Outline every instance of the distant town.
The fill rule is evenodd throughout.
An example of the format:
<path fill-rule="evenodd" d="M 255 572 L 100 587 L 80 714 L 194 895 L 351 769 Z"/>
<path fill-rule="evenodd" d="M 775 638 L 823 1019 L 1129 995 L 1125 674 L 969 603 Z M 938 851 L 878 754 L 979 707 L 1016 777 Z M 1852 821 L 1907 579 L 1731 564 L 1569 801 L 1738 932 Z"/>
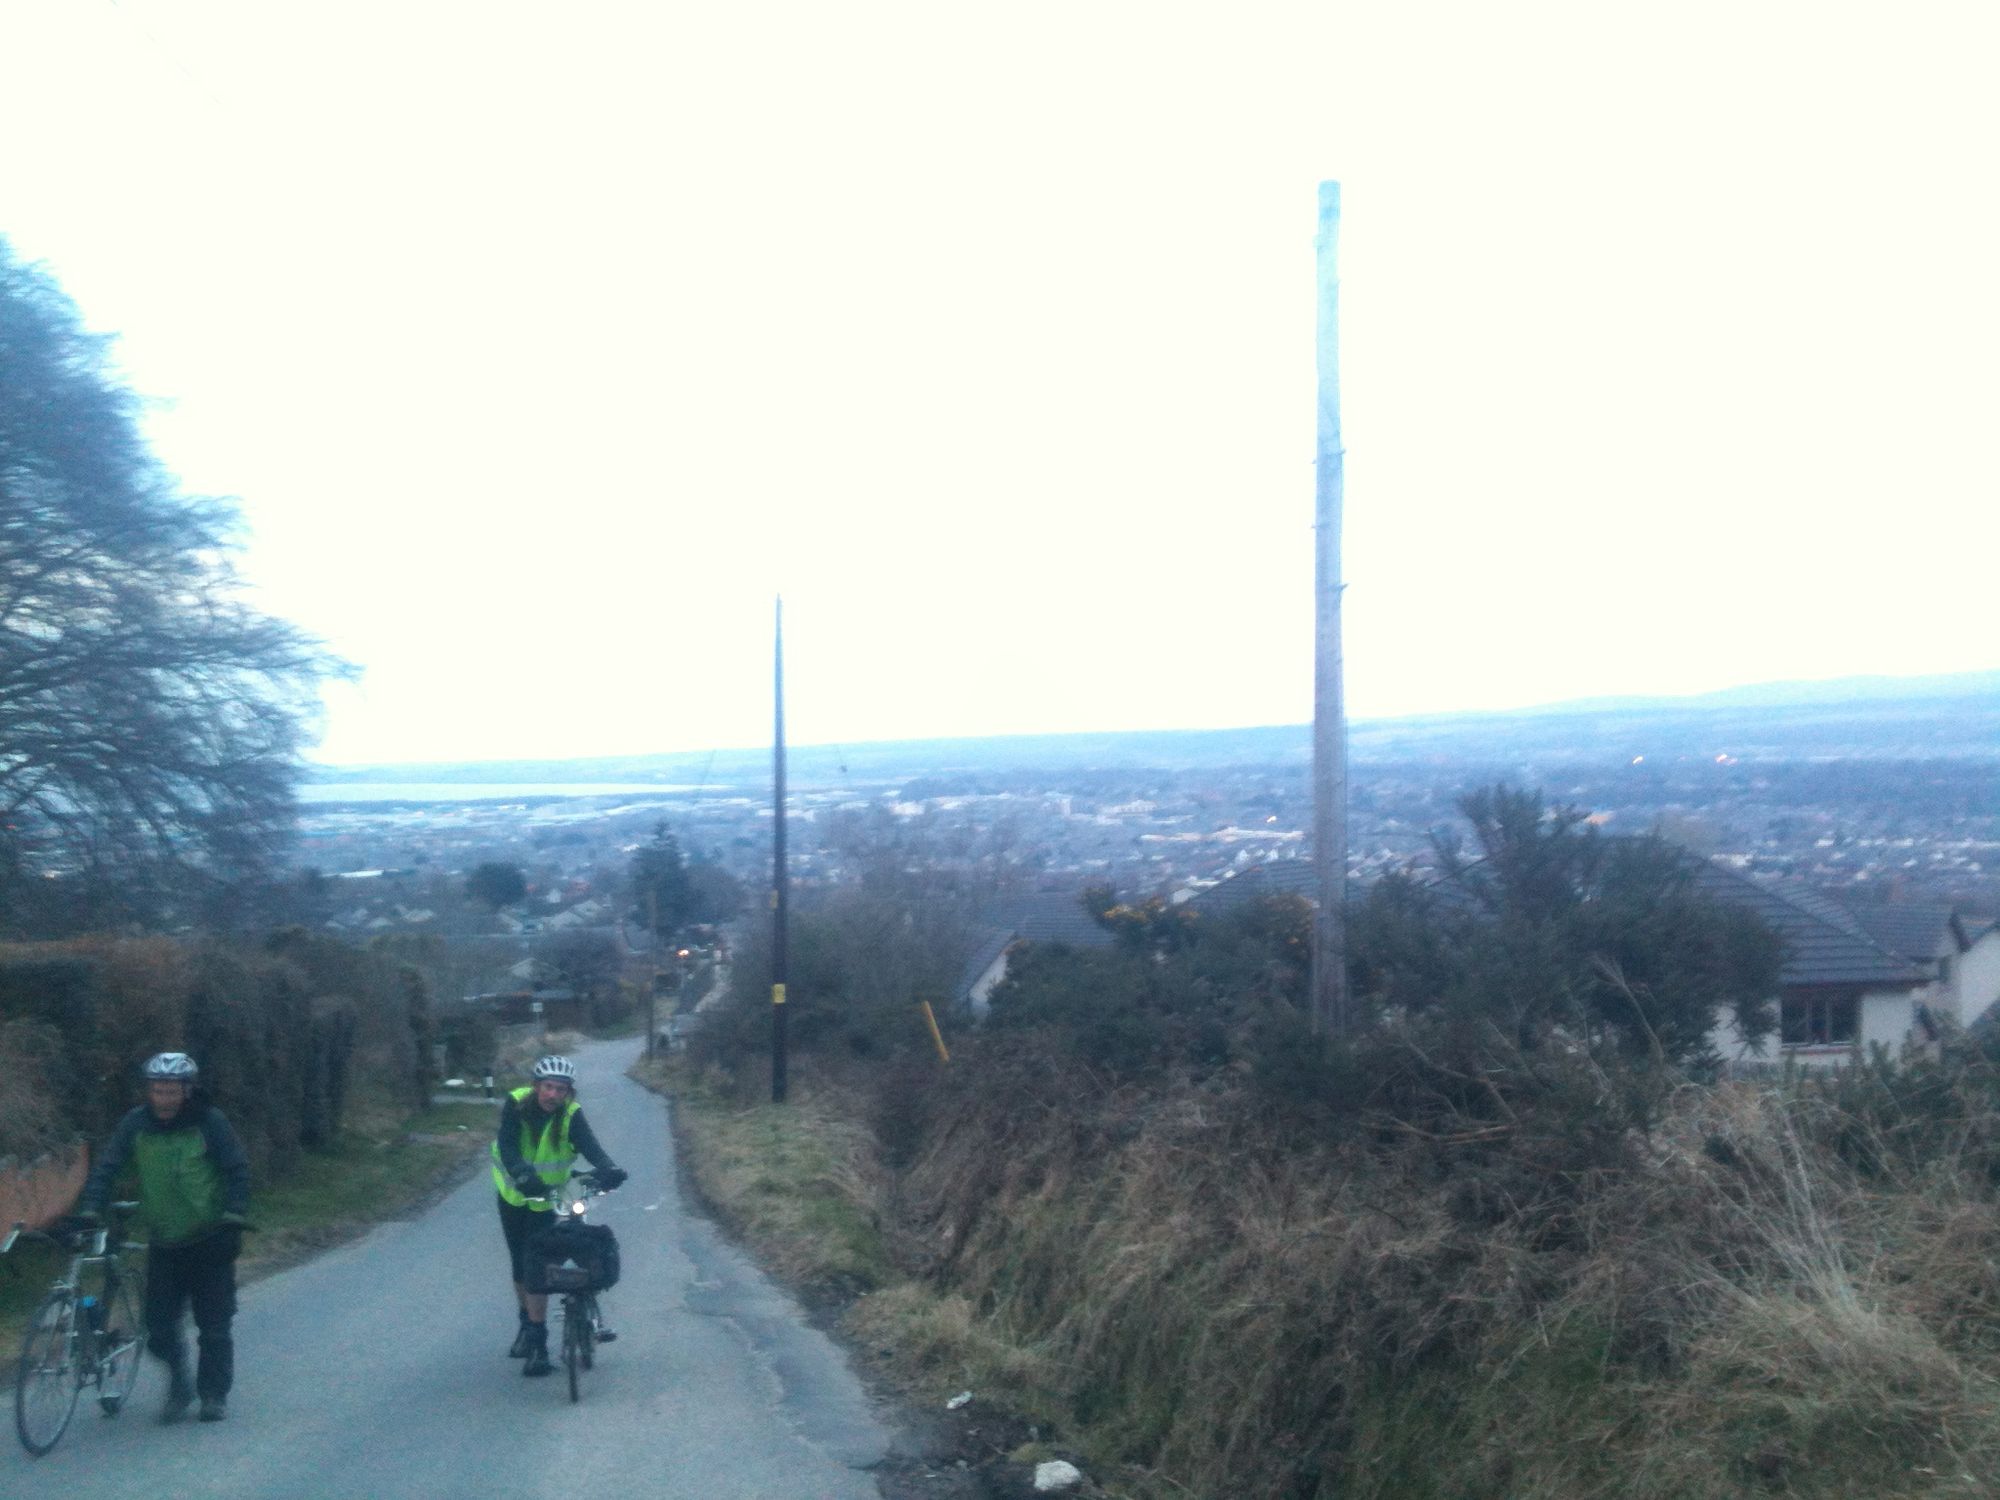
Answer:
<path fill-rule="evenodd" d="M 1903 695 L 1877 685 L 1757 694 L 1356 725 L 1351 738 L 1349 875 L 1365 884 L 1390 870 L 1424 868 L 1434 835 L 1454 824 L 1456 798 L 1474 786 L 1505 780 L 1582 810 L 1611 833 L 1655 832 L 1727 867 L 1877 901 L 1934 902 L 2000 914 L 2000 673 L 1915 683 Z M 1262 729 L 802 748 L 791 758 L 790 875 L 801 893 L 858 879 L 874 864 L 959 874 L 996 895 L 1061 895 L 1108 883 L 1122 896 L 1184 899 L 1259 866 L 1300 880 L 1311 856 L 1310 745 L 1303 725 Z M 772 819 L 768 750 L 577 763 L 375 768 L 332 773 L 309 789 L 297 859 L 308 920 L 354 937 L 426 933 L 458 954 L 467 993 L 522 982 L 539 942 L 570 929 L 628 936 L 624 883 L 634 851 L 664 823 L 690 858 L 718 863 L 754 892 L 769 885 Z M 466 873 L 490 860 L 518 865 L 530 886 L 526 901 L 496 912 L 466 898 Z"/>

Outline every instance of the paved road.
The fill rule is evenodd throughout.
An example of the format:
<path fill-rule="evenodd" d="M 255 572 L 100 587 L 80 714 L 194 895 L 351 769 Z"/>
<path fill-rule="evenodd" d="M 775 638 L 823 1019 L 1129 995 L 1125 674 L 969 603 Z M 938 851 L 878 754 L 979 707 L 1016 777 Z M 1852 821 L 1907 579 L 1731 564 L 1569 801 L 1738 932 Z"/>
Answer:
<path fill-rule="evenodd" d="M 640 1043 L 597 1043 L 578 1055 L 582 1101 L 597 1133 L 633 1179 L 592 1213 L 619 1232 L 624 1276 L 605 1304 L 622 1338 L 603 1349 L 575 1407 L 561 1375 L 528 1381 L 504 1354 L 515 1323 L 490 1179 L 483 1173 L 418 1218 L 389 1224 L 311 1263 L 243 1289 L 237 1327 L 239 1379 L 227 1422 L 162 1428 L 152 1421 L 165 1387 L 158 1364 L 148 1360 L 129 1412 L 108 1421 L 86 1400 L 57 1450 L 35 1461 L 12 1441 L 10 1391 L 0 1463 L 0 1496 L 100 1500 L 180 1494 L 284 1500 L 467 1496 L 479 1500 L 618 1495 L 709 1500 L 877 1500 L 867 1468 L 883 1457 L 890 1440 L 837 1349 L 804 1322 L 796 1306 L 679 1201 L 663 1102 L 622 1076 Z"/>

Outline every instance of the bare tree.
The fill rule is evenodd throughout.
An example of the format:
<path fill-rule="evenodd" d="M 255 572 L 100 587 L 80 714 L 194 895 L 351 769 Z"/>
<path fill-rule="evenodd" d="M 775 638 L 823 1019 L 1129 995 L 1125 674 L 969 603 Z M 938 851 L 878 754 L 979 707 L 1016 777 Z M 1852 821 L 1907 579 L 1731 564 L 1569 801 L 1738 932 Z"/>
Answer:
<path fill-rule="evenodd" d="M 139 403 L 110 373 L 107 340 L 85 332 L 75 307 L 47 273 L 22 263 L 0 241 L 0 884 L 64 874 L 85 885 L 127 868 L 234 875 L 259 867 L 289 824 L 300 748 L 316 711 L 319 681 L 344 669 L 316 641 L 243 603 L 229 558 L 238 530 L 231 505 L 186 494 L 150 451 L 138 428 Z"/>

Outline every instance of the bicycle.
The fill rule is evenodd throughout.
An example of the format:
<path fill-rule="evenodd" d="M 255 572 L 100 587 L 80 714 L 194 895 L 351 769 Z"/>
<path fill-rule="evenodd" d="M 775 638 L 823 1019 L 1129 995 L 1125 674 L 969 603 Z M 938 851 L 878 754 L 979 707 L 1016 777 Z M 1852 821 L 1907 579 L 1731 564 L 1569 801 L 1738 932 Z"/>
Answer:
<path fill-rule="evenodd" d="M 580 1373 L 593 1367 L 596 1345 L 613 1337 L 605 1327 L 596 1296 L 616 1280 L 616 1241 L 610 1241 L 608 1251 L 610 1261 L 608 1280 L 603 1254 L 585 1255 L 586 1265 L 570 1254 L 562 1264 L 540 1263 L 537 1268 L 541 1283 L 549 1294 L 561 1294 L 562 1362 L 566 1372 L 569 1397 L 573 1403 L 580 1400 Z M 575 1171 L 570 1179 L 584 1190 L 574 1199 L 562 1193 L 536 1201 L 552 1202 L 555 1224 L 541 1234 L 560 1233 L 562 1226 L 584 1227 L 584 1216 L 590 1203 L 611 1191 L 600 1187 L 596 1173 Z"/>
<path fill-rule="evenodd" d="M 72 1252 L 67 1274 L 58 1277 L 33 1313 L 23 1338 L 15 1386 L 15 1419 L 18 1436 L 29 1453 L 38 1457 L 50 1451 L 66 1431 L 83 1388 L 94 1385 L 102 1413 L 114 1417 L 126 1404 L 137 1378 L 145 1337 L 134 1288 L 137 1277 L 126 1272 L 120 1253 L 144 1248 L 123 1238 L 126 1220 L 140 1206 L 135 1202 L 112 1203 L 107 1221 L 93 1228 L 67 1227 L 55 1233 L 32 1230 L 17 1222 L 0 1243 L 3 1256 L 20 1240 L 39 1240 Z M 96 1293 L 85 1291 L 85 1275 L 92 1266 L 102 1268 Z"/>

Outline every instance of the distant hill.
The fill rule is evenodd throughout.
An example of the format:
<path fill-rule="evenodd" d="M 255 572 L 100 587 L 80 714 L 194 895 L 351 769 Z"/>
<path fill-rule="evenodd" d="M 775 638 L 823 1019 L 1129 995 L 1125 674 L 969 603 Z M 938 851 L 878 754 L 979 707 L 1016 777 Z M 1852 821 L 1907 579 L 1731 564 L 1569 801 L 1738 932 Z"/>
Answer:
<path fill-rule="evenodd" d="M 1443 762 L 1480 765 L 1644 755 L 1783 759 L 1882 758 L 2000 758 L 2000 671 L 1899 679 L 1872 677 L 1748 686 L 1688 697 L 1598 698 L 1517 710 L 1353 721 L 1349 749 L 1356 763 Z M 899 741 L 790 748 L 787 770 L 795 786 L 884 785 L 919 777 L 1057 770 L 1136 768 L 1191 770 L 1229 766 L 1304 764 L 1311 753 L 1309 725 L 1280 725 L 1218 730 L 1164 730 Z M 721 792 L 764 786 L 771 775 L 768 747 L 596 758 L 309 768 L 309 780 L 326 785 L 411 782 L 564 783 L 655 782 Z"/>
<path fill-rule="evenodd" d="M 1508 715 L 1566 712 L 1649 711 L 1719 707 L 1842 706 L 1873 702 L 1992 697 L 2000 694 L 2000 670 L 1910 677 L 1858 676 L 1835 679 L 1788 681 L 1733 687 L 1696 695 L 1609 697 L 1568 700 L 1545 706 L 1506 711 Z"/>

